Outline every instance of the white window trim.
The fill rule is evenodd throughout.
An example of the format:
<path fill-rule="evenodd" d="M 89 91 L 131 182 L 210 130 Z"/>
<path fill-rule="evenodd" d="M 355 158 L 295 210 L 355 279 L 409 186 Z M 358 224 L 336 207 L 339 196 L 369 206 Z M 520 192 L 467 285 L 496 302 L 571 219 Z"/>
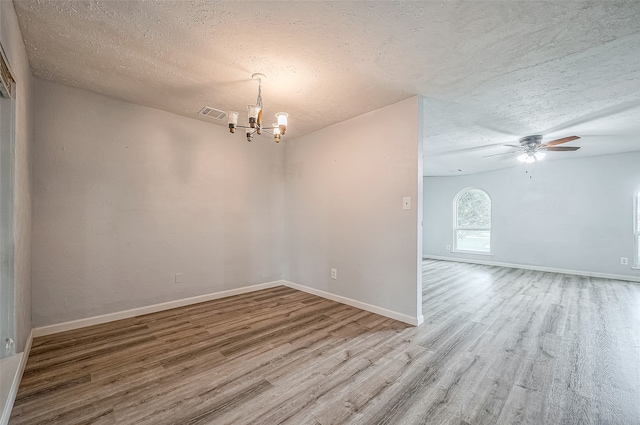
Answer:
<path fill-rule="evenodd" d="M 474 251 L 473 251 L 454 249 L 451 250 L 452 253 L 464 254 L 468 254 L 486 256 L 492 257 L 494 255 L 490 252 Z"/>
<path fill-rule="evenodd" d="M 490 235 L 490 241 L 492 238 L 492 227 L 486 228 L 458 228 L 457 206 L 459 198 L 465 193 L 471 190 L 476 190 L 481 191 L 486 194 L 490 201 L 491 212 L 490 215 L 490 222 L 492 225 L 493 219 L 493 201 L 488 192 L 483 189 L 475 187 L 468 187 L 459 191 L 454 198 L 453 207 L 453 229 L 452 236 L 453 234 L 452 248 L 451 252 L 454 253 L 468 254 L 477 255 L 492 256 L 493 243 L 491 240 L 490 244 L 489 251 L 474 251 L 457 249 L 457 230 L 464 230 L 489 231 Z"/>
<path fill-rule="evenodd" d="M 634 225 L 634 259 L 632 269 L 640 270 L 640 264 L 638 260 L 640 256 L 640 227 L 638 224 L 638 215 L 640 212 L 638 209 L 640 202 L 640 190 L 637 190 L 633 200 L 634 205 L 633 209 L 634 213 L 633 217 Z"/>

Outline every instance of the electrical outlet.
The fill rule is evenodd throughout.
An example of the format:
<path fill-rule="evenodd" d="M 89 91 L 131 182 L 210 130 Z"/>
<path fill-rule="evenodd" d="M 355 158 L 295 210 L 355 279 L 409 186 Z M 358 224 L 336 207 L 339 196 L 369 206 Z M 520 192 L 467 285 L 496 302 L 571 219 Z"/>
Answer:
<path fill-rule="evenodd" d="M 451 245 L 447 244 L 449 245 L 446 245 L 446 249 L 447 251 L 451 251 Z"/>
<path fill-rule="evenodd" d="M 178 284 L 178 283 L 182 283 L 182 273 L 176 273 L 175 276 L 175 283 Z"/>
<path fill-rule="evenodd" d="M 331 270 L 331 278 L 335 280 L 337 280 L 337 269 L 333 268 Z"/>
<path fill-rule="evenodd" d="M 623 265 L 628 265 L 628 258 L 626 257 L 621 257 L 620 260 L 620 264 Z"/>

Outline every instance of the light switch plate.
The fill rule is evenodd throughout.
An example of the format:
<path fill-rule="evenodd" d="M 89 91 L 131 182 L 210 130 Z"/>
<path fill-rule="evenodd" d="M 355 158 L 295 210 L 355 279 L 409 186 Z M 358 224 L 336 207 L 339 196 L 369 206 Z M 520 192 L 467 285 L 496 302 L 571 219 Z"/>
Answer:
<path fill-rule="evenodd" d="M 403 209 L 410 210 L 411 208 L 411 197 L 403 197 Z"/>

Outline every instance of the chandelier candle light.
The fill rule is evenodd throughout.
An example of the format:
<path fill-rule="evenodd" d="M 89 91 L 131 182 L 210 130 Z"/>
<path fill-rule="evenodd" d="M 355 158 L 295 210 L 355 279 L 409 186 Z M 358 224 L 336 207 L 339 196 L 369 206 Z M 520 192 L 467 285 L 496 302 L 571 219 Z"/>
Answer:
<path fill-rule="evenodd" d="M 228 122 L 230 133 L 235 133 L 236 128 L 242 128 L 246 129 L 246 137 L 248 142 L 252 141 L 254 134 L 260 135 L 264 131 L 273 134 L 275 142 L 279 143 L 286 130 L 287 126 L 288 113 L 284 112 L 279 112 L 275 114 L 277 121 L 270 127 L 263 127 L 262 123 L 263 105 L 261 93 L 261 85 L 262 79 L 266 79 L 266 76 L 260 73 L 256 73 L 252 75 L 253 79 L 258 81 L 258 93 L 255 105 L 247 105 L 248 125 L 238 125 L 238 121 L 239 113 L 234 111 L 227 111 Z"/>

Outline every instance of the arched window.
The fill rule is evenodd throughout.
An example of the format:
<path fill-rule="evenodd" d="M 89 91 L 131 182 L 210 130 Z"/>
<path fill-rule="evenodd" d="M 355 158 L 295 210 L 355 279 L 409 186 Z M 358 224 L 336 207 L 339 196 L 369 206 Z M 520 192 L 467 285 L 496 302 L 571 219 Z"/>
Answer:
<path fill-rule="evenodd" d="M 635 199 L 635 207 L 634 212 L 635 218 L 634 222 L 635 246 L 635 266 L 640 268 L 640 191 L 637 191 Z"/>
<path fill-rule="evenodd" d="M 489 196 L 485 191 L 474 188 L 468 188 L 459 192 L 454 201 L 454 251 L 478 253 L 491 253 L 491 200 Z"/>

